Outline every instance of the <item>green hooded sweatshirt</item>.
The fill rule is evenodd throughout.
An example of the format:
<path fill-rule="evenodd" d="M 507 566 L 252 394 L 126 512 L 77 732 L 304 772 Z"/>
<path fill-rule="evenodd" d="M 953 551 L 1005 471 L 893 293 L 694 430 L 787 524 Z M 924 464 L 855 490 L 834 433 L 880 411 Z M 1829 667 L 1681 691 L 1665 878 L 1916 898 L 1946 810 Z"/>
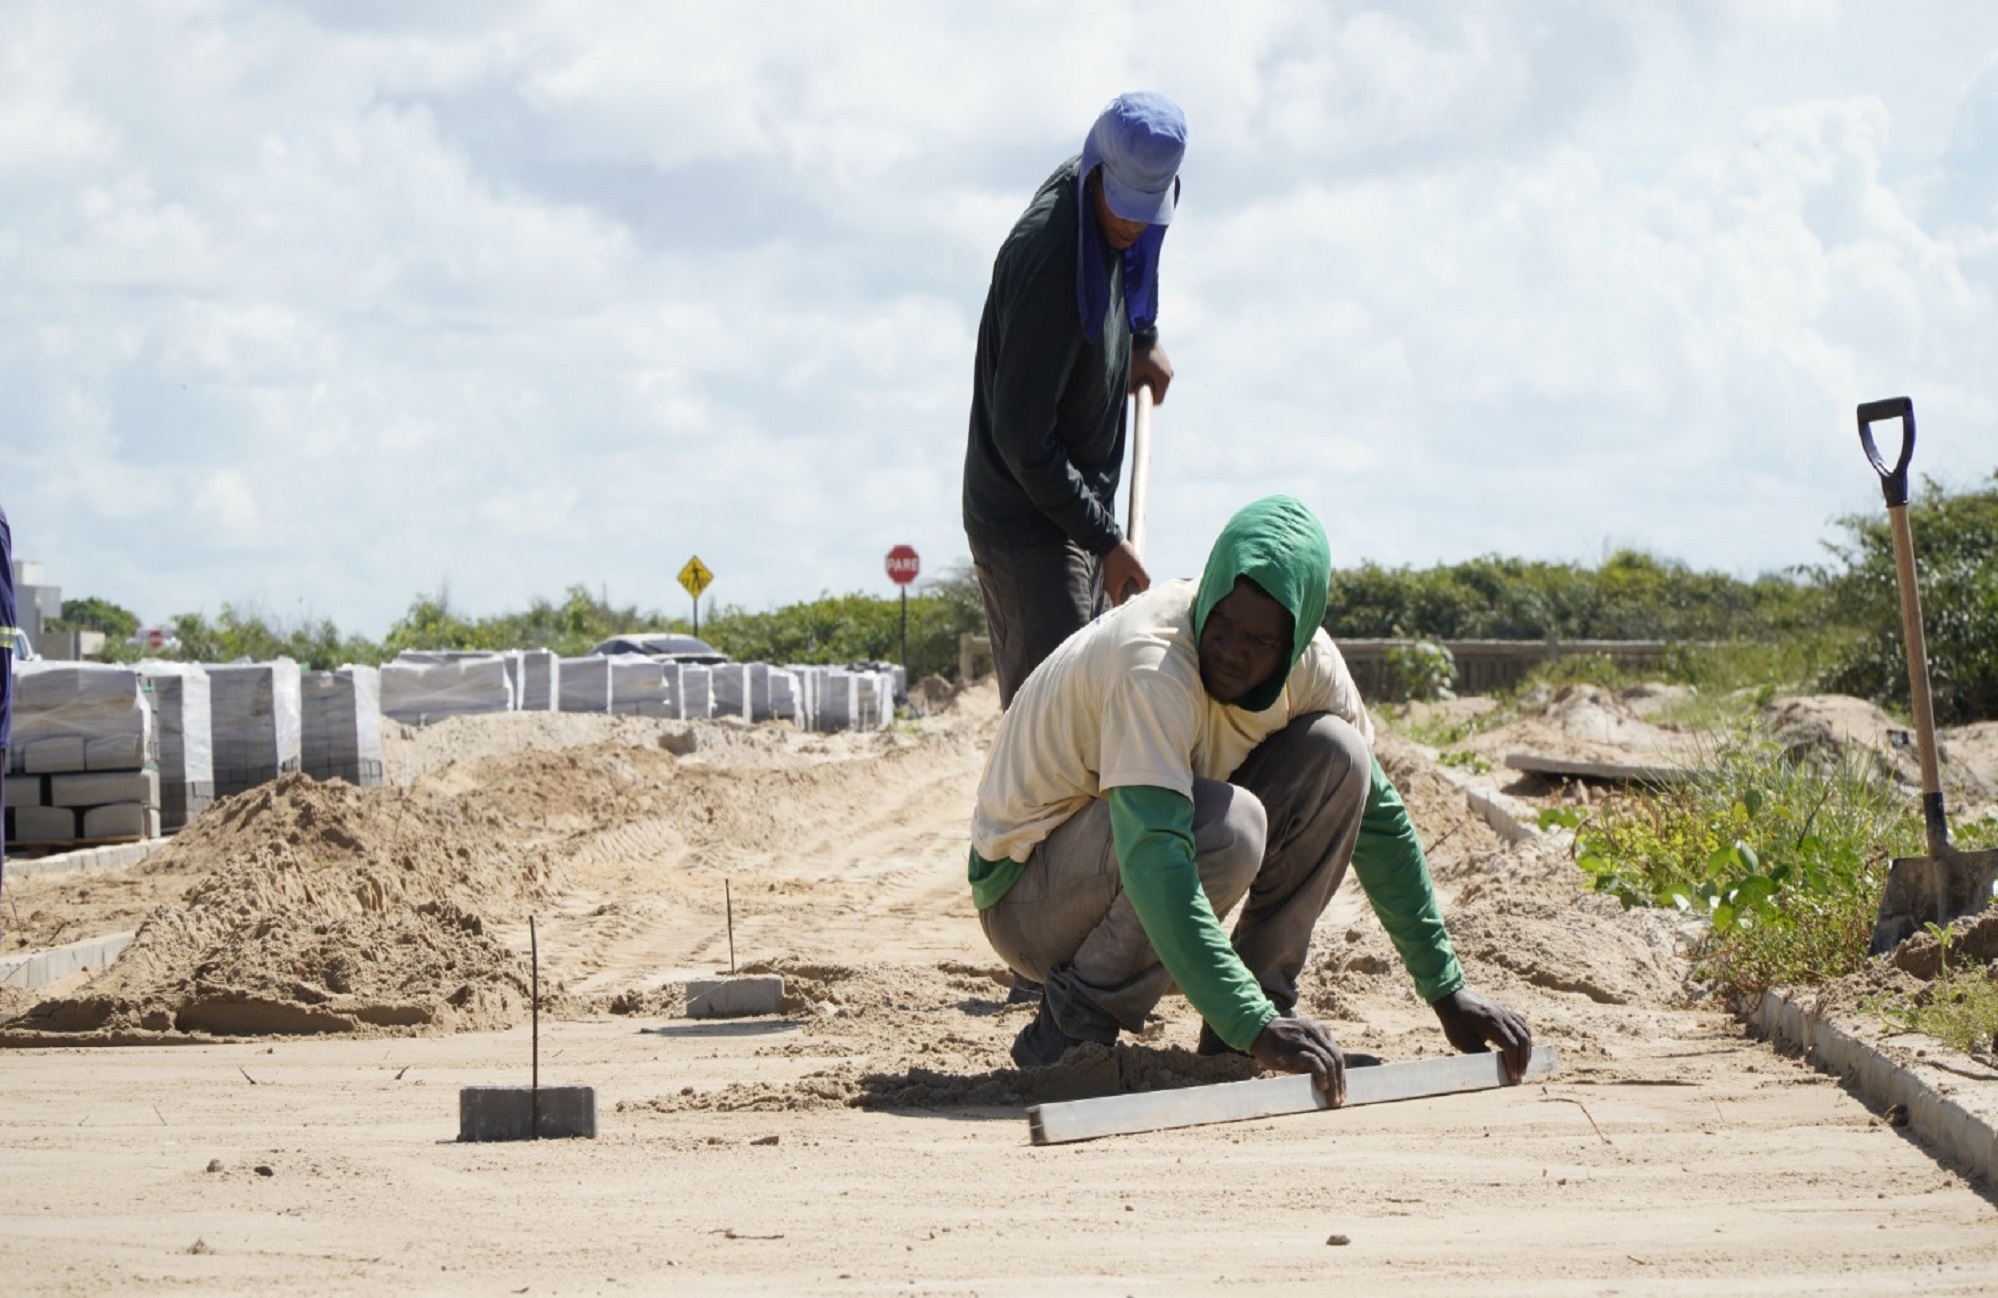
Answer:
<path fill-rule="evenodd" d="M 1279 1011 L 1235 952 L 1199 884 L 1194 848 L 1192 800 L 1172 789 L 1120 785 L 1107 794 L 1121 883 L 1163 964 L 1192 1005 L 1228 1044 L 1246 1050 Z M 1196 644 L 1210 612 L 1245 576 L 1291 612 L 1294 624 L 1290 655 L 1279 671 L 1248 694 L 1238 706 L 1257 713 L 1273 705 L 1322 622 L 1330 575 L 1330 547 L 1316 517 L 1298 500 L 1277 495 L 1251 504 L 1231 518 L 1212 549 L 1195 596 L 1193 627 Z M 1402 800 L 1376 759 L 1351 865 L 1424 1000 L 1433 1002 L 1465 985 L 1446 932 L 1420 842 Z M 1023 868 L 1012 862 L 986 862 L 974 852 L 970 863 L 975 899 L 982 908 L 996 902 Z"/>

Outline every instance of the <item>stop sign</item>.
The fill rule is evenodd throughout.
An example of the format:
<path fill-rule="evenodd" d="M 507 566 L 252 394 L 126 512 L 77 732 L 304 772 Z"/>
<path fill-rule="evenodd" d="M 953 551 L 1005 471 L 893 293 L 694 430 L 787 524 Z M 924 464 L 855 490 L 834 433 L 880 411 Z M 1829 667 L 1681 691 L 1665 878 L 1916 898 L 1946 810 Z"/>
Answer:
<path fill-rule="evenodd" d="M 885 564 L 887 575 L 899 585 L 908 585 L 917 578 L 920 568 L 919 556 L 914 548 L 905 544 L 898 544 L 887 553 Z"/>

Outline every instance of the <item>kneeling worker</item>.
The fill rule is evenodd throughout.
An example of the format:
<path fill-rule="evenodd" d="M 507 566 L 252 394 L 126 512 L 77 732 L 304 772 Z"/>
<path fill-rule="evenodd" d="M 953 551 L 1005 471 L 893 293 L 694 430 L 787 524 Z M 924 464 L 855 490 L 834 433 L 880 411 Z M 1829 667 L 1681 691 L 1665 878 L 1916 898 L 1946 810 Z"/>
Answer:
<path fill-rule="evenodd" d="M 1342 1052 L 1322 1023 L 1292 1016 L 1313 927 L 1352 863 L 1374 910 L 1451 1044 L 1467 1053 L 1497 1047 L 1516 1082 L 1532 1050 L 1525 1020 L 1466 987 L 1406 805 L 1371 754 L 1372 726 L 1342 658 L 1321 626 L 1330 574 L 1330 548 L 1320 523 L 1300 501 L 1278 495 L 1243 508 L 1218 537 L 1200 580 L 1164 582 L 1075 632 L 1027 678 L 1005 714 L 979 788 L 972 833 L 970 883 L 988 941 L 1016 972 L 1046 984 L 1040 1012 L 1015 1040 L 1011 1057 L 1023 1067 L 1053 1064 L 1074 1044 L 1115 1041 L 1120 1028 L 1135 1031 L 1172 983 L 1203 1017 L 1200 1052 L 1244 1051 L 1268 1069 L 1308 1073 L 1335 1105 L 1345 1098 Z M 1247 896 L 1231 942 L 1218 919 Z"/>

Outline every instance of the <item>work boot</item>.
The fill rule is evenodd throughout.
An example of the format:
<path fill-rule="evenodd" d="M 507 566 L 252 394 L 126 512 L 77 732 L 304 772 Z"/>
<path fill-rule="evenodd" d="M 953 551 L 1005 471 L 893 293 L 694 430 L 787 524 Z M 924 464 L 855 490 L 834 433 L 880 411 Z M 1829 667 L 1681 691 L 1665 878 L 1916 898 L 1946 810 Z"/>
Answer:
<path fill-rule="evenodd" d="M 1044 988 L 1043 984 L 1015 971 L 1012 977 L 1012 982 L 1005 1003 L 1009 1005 L 1034 1003 L 1042 1000 Z"/>
<path fill-rule="evenodd" d="M 1011 1057 L 1017 1066 L 1024 1068 L 1048 1066 L 1057 1063 L 1070 1048 L 1083 1043 L 1082 1039 L 1070 1036 L 1058 1025 L 1048 1000 L 1042 999 L 1035 1016 L 1017 1035 L 1010 1051 Z"/>

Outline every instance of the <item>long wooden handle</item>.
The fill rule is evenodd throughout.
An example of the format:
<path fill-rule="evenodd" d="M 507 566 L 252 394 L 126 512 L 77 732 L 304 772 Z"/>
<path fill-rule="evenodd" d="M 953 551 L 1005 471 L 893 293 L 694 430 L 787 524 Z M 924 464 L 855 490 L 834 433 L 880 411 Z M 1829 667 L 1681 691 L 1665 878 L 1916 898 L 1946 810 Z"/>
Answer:
<path fill-rule="evenodd" d="M 1943 803 L 1932 701 L 1912 536 L 1906 504 L 1889 507 L 1910 684 L 1911 713 L 1914 721 L 1923 789 L 1923 814 L 1931 856 L 1941 856 L 1949 850 L 1947 822 Z"/>
<path fill-rule="evenodd" d="M 1126 537 L 1142 559 L 1145 548 L 1153 395 L 1151 383 L 1145 382 L 1138 386 L 1132 446 L 1132 469 L 1127 516 Z"/>

